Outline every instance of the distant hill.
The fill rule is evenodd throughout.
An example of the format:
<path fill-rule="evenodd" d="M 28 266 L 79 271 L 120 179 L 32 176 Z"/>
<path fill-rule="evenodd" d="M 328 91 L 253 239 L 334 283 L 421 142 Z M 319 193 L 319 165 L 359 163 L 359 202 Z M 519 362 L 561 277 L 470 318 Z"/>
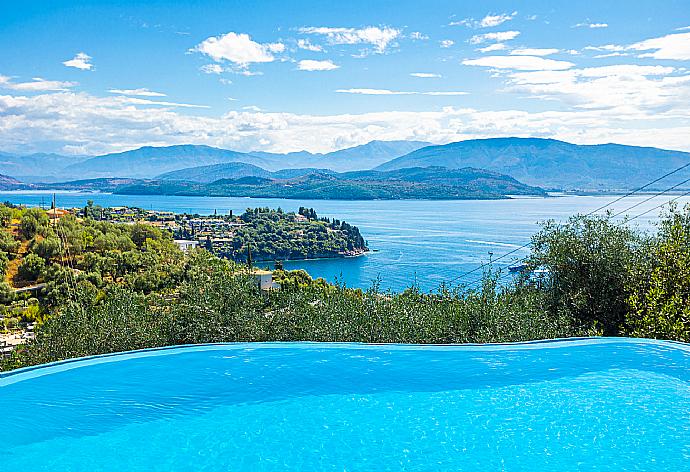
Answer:
<path fill-rule="evenodd" d="M 316 172 L 325 173 L 332 173 L 334 172 L 326 169 L 305 168 L 289 169 L 284 169 L 274 172 L 269 171 L 257 166 L 240 162 L 231 162 L 233 163 L 220 164 L 182 169 L 162 174 L 155 178 L 159 180 L 181 180 L 194 182 L 209 183 L 221 179 L 238 179 L 244 177 L 257 177 L 277 179 L 288 179 Z"/>
<path fill-rule="evenodd" d="M 373 141 L 366 144 L 333 152 L 323 155 L 319 163 L 314 166 L 339 171 L 368 170 L 398 157 L 409 153 L 421 148 L 429 145 L 430 143 L 418 141 Z"/>
<path fill-rule="evenodd" d="M 47 177 L 58 177 L 61 170 L 68 166 L 87 160 L 90 156 L 66 156 L 49 153 L 39 153 L 28 155 L 19 155 L 7 153 L 0 153 L 0 171 L 1 173 L 15 176 L 21 180 L 27 182 L 45 181 Z"/>
<path fill-rule="evenodd" d="M 0 173 L 0 190 L 13 190 L 26 187 L 25 184 L 14 178 Z"/>
<path fill-rule="evenodd" d="M 209 183 L 169 180 L 140 181 L 116 187 L 114 192 L 118 194 L 224 196 L 307 199 L 334 199 L 357 200 L 388 199 L 490 199 L 505 198 L 510 195 L 523 195 L 546 196 L 545 190 L 526 185 L 511 177 L 494 172 L 471 168 L 451 169 L 432 167 L 404 169 L 387 172 L 373 171 L 363 171 L 343 173 L 313 172 L 287 179 L 277 179 L 258 176 L 247 176 L 231 179 L 220 179 Z"/>
<path fill-rule="evenodd" d="M 636 188 L 690 161 L 690 153 L 645 147 L 628 146 L 615 144 L 593 145 L 577 145 L 551 139 L 527 138 L 493 138 L 464 141 L 436 146 L 427 146 L 378 166 L 375 170 L 388 171 L 405 168 L 436 166 L 451 168 L 475 167 L 505 173 L 527 184 L 550 188 L 593 190 L 615 190 Z M 663 187 L 677 183 L 678 179 L 661 182 L 658 186 Z"/>
<path fill-rule="evenodd" d="M 21 156 L 0 153 L 0 172 L 23 177 L 27 175 L 26 181 L 53 181 L 57 179 L 126 177 L 131 178 L 152 178 L 159 175 L 183 169 L 236 162 L 254 165 L 270 171 L 305 168 L 323 168 L 335 171 L 344 171 L 370 169 L 389 160 L 406 154 L 427 144 L 414 141 L 373 141 L 367 144 L 324 154 L 314 154 L 304 151 L 282 154 L 263 152 L 241 152 L 201 145 L 180 145 L 160 147 L 147 146 L 125 152 L 113 153 L 92 157 L 71 157 L 54 154 L 36 154 L 29 156 Z"/>

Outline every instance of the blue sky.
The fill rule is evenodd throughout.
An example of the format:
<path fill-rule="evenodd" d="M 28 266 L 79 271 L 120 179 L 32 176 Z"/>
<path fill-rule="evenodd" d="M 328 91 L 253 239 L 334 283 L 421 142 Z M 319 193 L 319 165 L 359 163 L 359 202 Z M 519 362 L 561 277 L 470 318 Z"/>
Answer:
<path fill-rule="evenodd" d="M 196 1 L 192 2 L 39 1 L 33 2 L 3 2 L 0 8 L 0 39 L 5 47 L 0 58 L 0 150 L 23 153 L 45 151 L 72 154 L 94 154 L 149 145 L 193 143 L 243 150 L 293 151 L 302 149 L 323 152 L 380 139 L 415 139 L 441 143 L 479 137 L 506 136 L 552 137 L 579 143 L 616 142 L 690 150 L 690 1 L 528 2 L 389 1 L 367 2 Z"/>

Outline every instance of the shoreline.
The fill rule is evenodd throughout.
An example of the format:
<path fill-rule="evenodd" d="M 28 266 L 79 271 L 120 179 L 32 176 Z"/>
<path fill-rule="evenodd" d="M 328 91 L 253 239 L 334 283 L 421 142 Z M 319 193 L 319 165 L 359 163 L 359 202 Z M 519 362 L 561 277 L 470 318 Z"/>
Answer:
<path fill-rule="evenodd" d="M 368 250 L 359 252 L 355 254 L 348 255 L 342 254 L 330 257 L 303 258 L 301 259 L 256 259 L 252 262 L 257 263 L 274 263 L 278 261 L 285 263 L 286 262 L 293 262 L 316 261 L 330 260 L 337 259 L 352 259 L 361 257 L 366 255 L 371 252 L 378 252 L 370 249 Z M 246 261 L 234 261 L 240 263 L 246 263 Z M 225 258 L 231 260 L 233 259 Z"/>

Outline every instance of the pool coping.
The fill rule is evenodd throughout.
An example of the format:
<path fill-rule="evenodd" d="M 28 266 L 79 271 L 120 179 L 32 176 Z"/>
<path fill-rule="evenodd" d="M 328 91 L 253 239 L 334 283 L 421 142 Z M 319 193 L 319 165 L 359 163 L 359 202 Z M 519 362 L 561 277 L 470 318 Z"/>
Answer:
<path fill-rule="evenodd" d="M 669 346 L 690 352 L 690 344 L 677 341 L 642 338 L 618 337 L 574 337 L 499 343 L 430 344 L 341 342 L 295 341 L 243 342 L 202 343 L 165 346 L 87 356 L 67 359 L 0 372 L 0 387 L 24 380 L 91 365 L 145 357 L 150 357 L 195 351 L 275 349 L 343 349 L 341 348 L 368 350 L 382 349 L 391 350 L 444 350 L 489 351 L 556 348 L 578 345 L 595 345 L 615 343 L 650 344 Z M 13 377 L 12 381 L 4 382 Z"/>

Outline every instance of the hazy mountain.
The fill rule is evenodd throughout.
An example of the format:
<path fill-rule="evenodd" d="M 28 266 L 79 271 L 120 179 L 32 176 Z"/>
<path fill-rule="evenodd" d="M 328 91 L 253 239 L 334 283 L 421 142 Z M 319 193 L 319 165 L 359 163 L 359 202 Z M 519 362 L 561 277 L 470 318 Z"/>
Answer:
<path fill-rule="evenodd" d="M 393 158 L 401 156 L 421 147 L 428 143 L 401 141 L 373 141 L 367 144 L 324 154 L 314 154 L 304 151 L 281 154 L 262 152 L 240 152 L 200 145 L 182 145 L 159 147 L 148 146 L 124 152 L 107 154 L 94 157 L 70 157 L 53 154 L 36 154 L 29 156 L 19 156 L 11 154 L 0 154 L 0 172 L 17 176 L 26 181 L 84 178 L 107 178 L 111 177 L 150 178 L 166 173 L 195 167 L 238 162 L 258 166 L 270 171 L 286 169 L 323 168 L 339 171 L 370 169 Z"/>
<path fill-rule="evenodd" d="M 474 167 L 491 170 L 507 174 L 527 184 L 550 188 L 596 190 L 629 189 L 638 187 L 690 161 L 690 153 L 659 149 L 612 144 L 596 145 L 577 145 L 550 139 L 526 138 L 494 138 L 490 139 L 471 140 L 422 148 L 378 166 L 376 170 L 387 171 L 404 168 L 436 166 L 451 168 Z M 679 182 L 678 178 L 658 183 L 658 188 L 665 188 Z M 686 172 L 681 180 L 689 176 Z"/>
<path fill-rule="evenodd" d="M 155 178 L 159 180 L 176 180 L 206 183 L 212 182 L 221 179 L 238 179 L 244 177 L 258 177 L 276 179 L 288 179 L 311 173 L 319 172 L 324 173 L 330 173 L 334 172 L 326 169 L 305 168 L 285 169 L 273 172 L 269 171 L 257 166 L 240 162 L 195 167 L 178 170 L 162 174 Z"/>
<path fill-rule="evenodd" d="M 24 184 L 18 180 L 12 177 L 0 173 L 0 190 L 13 190 L 19 188 L 23 188 Z"/>
<path fill-rule="evenodd" d="M 67 175 L 91 178 L 98 177 L 116 177 L 149 178 L 167 172 L 195 166 L 233 162 L 244 162 L 250 159 L 253 163 L 267 167 L 272 163 L 258 156 L 250 156 L 244 153 L 207 146 L 191 145 L 177 145 L 164 147 L 144 147 L 129 151 L 98 156 L 65 168 L 62 172 Z"/>
<path fill-rule="evenodd" d="M 417 141 L 372 141 L 366 144 L 333 152 L 323 155 L 320 163 L 314 166 L 335 170 L 339 172 L 358 170 L 368 170 L 393 159 L 429 145 L 429 143 Z"/>
<path fill-rule="evenodd" d="M 46 177 L 58 177 L 61 170 L 70 165 L 78 163 L 87 160 L 89 156 L 66 156 L 50 153 L 39 153 L 28 155 L 19 155 L 7 153 L 0 153 L 0 172 L 15 176 L 22 181 L 29 182 L 42 180 L 46 180 Z"/>
<path fill-rule="evenodd" d="M 141 181 L 115 188 L 115 193 L 137 195 L 181 195 L 263 197 L 269 198 L 362 200 L 381 199 L 487 199 L 504 198 L 509 195 L 546 195 L 542 189 L 524 184 L 511 177 L 499 173 L 472 168 L 454 169 L 432 167 L 395 170 L 390 172 L 366 171 L 339 173 L 314 171 L 288 179 L 279 179 L 256 176 L 247 176 L 231 179 L 221 179 L 208 183 L 173 180 Z"/>

